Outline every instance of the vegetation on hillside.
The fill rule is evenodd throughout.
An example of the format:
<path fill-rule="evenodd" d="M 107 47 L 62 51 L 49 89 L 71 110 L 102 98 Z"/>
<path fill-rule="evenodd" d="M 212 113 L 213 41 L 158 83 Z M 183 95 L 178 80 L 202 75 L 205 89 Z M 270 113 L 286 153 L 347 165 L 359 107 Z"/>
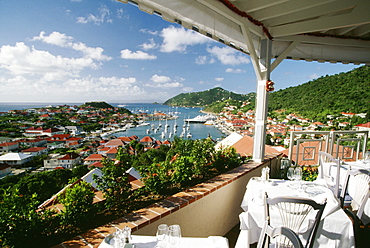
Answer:
<path fill-rule="evenodd" d="M 219 87 L 200 92 L 182 93 L 164 102 L 164 105 L 176 106 L 180 106 L 193 107 L 193 106 L 200 107 L 204 107 L 208 105 L 216 102 L 220 102 L 231 99 L 231 100 L 244 101 L 251 98 L 248 95 L 238 94 L 225 90 Z"/>
<path fill-rule="evenodd" d="M 115 107 L 103 101 L 94 101 L 92 102 L 87 102 L 81 105 L 80 107 L 91 107 L 99 109 L 114 109 Z M 120 107 L 117 112 L 122 113 L 132 114 L 128 109 L 121 107 Z"/>
<path fill-rule="evenodd" d="M 289 112 L 294 113 L 294 112 L 311 119 L 315 119 L 326 116 L 328 114 L 335 115 L 341 112 L 366 113 L 369 118 L 370 114 L 370 66 L 364 66 L 345 73 L 342 73 L 330 76 L 321 77 L 317 79 L 298 86 L 292 87 L 274 92 L 270 94 L 269 103 L 269 111 L 283 109 Z"/>
<path fill-rule="evenodd" d="M 87 102 L 81 105 L 80 107 L 87 107 L 89 106 L 95 108 L 114 108 L 113 106 L 103 101 L 95 101 L 91 102 Z"/>
<path fill-rule="evenodd" d="M 310 119 L 319 120 L 325 118 L 328 114 L 333 115 L 338 115 L 342 112 L 367 113 L 367 118 L 362 121 L 368 121 L 370 117 L 370 66 L 364 66 L 348 72 L 338 74 L 330 76 L 327 75 L 295 87 L 291 87 L 270 93 L 268 107 L 270 112 L 283 110 L 286 113 L 295 113 L 299 115 Z M 251 93 L 244 95 L 232 93 L 221 88 L 215 88 L 207 91 L 180 94 L 166 101 L 164 104 L 176 106 L 197 106 L 204 107 L 204 111 L 217 113 L 221 112 L 225 107 L 236 106 L 239 111 L 244 112 L 255 108 L 256 93 Z"/>

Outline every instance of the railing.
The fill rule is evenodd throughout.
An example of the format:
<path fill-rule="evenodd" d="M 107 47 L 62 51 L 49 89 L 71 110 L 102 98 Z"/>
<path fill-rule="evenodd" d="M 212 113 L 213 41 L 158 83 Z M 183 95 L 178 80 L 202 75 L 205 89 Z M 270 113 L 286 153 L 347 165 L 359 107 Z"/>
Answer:
<path fill-rule="evenodd" d="M 323 151 L 333 155 L 335 157 L 344 160 L 358 160 L 366 151 L 366 144 L 367 146 L 369 131 L 293 131 L 290 133 L 289 154 L 289 159 L 299 165 L 318 164 L 318 151 Z"/>
<path fill-rule="evenodd" d="M 250 178 L 261 175 L 261 169 L 267 166 L 273 171 L 280 167 L 280 159 L 282 154 L 278 153 L 267 158 L 261 163 L 249 162 L 187 190 L 176 194 L 152 205 L 144 209 L 141 209 L 130 214 L 122 217 L 103 226 L 98 227 L 84 234 L 78 236 L 55 247 L 68 247 L 74 245 L 97 247 L 107 235 L 112 233 L 118 229 L 128 226 L 132 229 L 133 234 L 142 235 L 155 235 L 158 225 L 164 223 L 169 225 L 174 224 L 180 224 L 183 236 L 200 237 L 206 237 L 215 235 L 219 236 L 223 236 L 230 230 L 239 223 L 239 214 L 243 211 L 240 205 L 244 196 L 247 184 Z"/>

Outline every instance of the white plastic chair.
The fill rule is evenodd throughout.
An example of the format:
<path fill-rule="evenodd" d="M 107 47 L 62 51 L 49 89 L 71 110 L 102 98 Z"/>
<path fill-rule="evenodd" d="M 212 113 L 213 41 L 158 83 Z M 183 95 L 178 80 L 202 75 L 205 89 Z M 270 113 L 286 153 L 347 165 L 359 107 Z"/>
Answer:
<path fill-rule="evenodd" d="M 340 197 L 340 159 L 335 159 L 331 154 L 321 151 L 318 152 L 319 158 L 319 177 L 317 181 L 318 182 L 323 181 L 326 186 L 334 193 L 336 197 Z M 332 166 L 336 167 L 336 171 L 335 175 L 330 174 Z"/>
<path fill-rule="evenodd" d="M 295 197 L 283 197 L 269 198 L 266 192 L 265 197 L 265 214 L 268 225 L 274 227 L 282 226 L 287 228 L 298 234 L 302 227 L 307 227 L 306 232 L 308 232 L 308 236 L 306 244 L 303 246 L 306 248 L 312 248 L 317 231 L 324 209 L 326 205 L 326 201 L 321 204 L 317 203 L 311 199 Z M 280 218 L 277 223 L 271 223 L 271 215 L 272 211 L 275 211 L 274 216 L 278 215 Z M 309 215 L 314 216 L 314 219 L 313 223 L 306 217 Z M 261 233 L 261 235 L 267 235 L 265 234 Z"/>

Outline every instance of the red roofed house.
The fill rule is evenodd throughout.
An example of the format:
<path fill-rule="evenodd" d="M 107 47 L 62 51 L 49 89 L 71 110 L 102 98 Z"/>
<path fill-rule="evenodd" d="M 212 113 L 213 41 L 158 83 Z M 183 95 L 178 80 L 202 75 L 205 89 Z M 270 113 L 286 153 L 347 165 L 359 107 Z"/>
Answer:
<path fill-rule="evenodd" d="M 154 142 L 153 138 L 150 137 L 150 136 L 146 136 L 142 138 L 139 142 L 144 145 L 145 148 L 152 147 Z"/>
<path fill-rule="evenodd" d="M 105 154 L 108 158 L 113 159 L 116 157 L 117 151 L 117 147 L 113 147 L 109 149 Z"/>
<path fill-rule="evenodd" d="M 79 155 L 75 153 L 70 153 L 66 154 L 50 154 L 47 159 L 44 160 L 44 168 L 49 169 L 54 169 L 58 167 L 66 168 L 70 169 L 74 167 L 76 165 L 81 163 L 81 159 Z"/>
<path fill-rule="evenodd" d="M 70 134 L 55 134 L 51 136 L 48 140 L 53 141 L 64 141 L 68 140 L 71 136 Z"/>
<path fill-rule="evenodd" d="M 15 152 L 19 150 L 19 143 L 15 142 L 3 142 L 5 143 L 0 143 L 0 154 L 11 152 Z"/>
<path fill-rule="evenodd" d="M 22 135 L 29 137 L 35 136 L 39 136 L 43 135 L 43 128 L 41 127 L 31 127 L 27 129 L 26 129 L 24 134 Z"/>
<path fill-rule="evenodd" d="M 105 155 L 99 154 L 93 154 L 89 155 L 86 159 L 85 157 L 84 162 L 85 165 L 89 165 L 95 162 L 100 162 L 107 157 L 103 156 Z"/>
<path fill-rule="evenodd" d="M 125 146 L 125 143 L 120 139 L 113 139 L 109 141 L 105 144 L 105 147 L 112 147 Z"/>
<path fill-rule="evenodd" d="M 64 168 L 71 169 L 76 165 L 80 164 L 81 162 L 81 158 L 78 154 L 71 152 L 72 153 L 65 154 L 63 157 L 59 158 L 59 166 L 63 166 Z"/>
<path fill-rule="evenodd" d="M 46 154 L 48 153 L 48 149 L 45 147 L 33 147 L 26 149 L 22 150 L 22 153 L 27 154 L 29 154 L 33 156 L 37 156 L 39 155 Z"/>
<path fill-rule="evenodd" d="M 369 131 L 370 133 L 370 122 L 367 123 L 355 125 L 355 128 L 359 131 Z"/>
<path fill-rule="evenodd" d="M 51 137 L 56 134 L 62 134 L 64 133 L 63 130 L 62 130 L 55 128 L 48 128 L 50 129 L 43 130 L 42 134 Z"/>

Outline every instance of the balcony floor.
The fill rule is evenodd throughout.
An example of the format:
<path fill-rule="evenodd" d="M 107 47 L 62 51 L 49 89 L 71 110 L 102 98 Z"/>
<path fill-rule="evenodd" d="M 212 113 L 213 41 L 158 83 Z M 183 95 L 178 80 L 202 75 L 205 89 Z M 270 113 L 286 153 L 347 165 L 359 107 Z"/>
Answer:
<path fill-rule="evenodd" d="M 240 224 L 239 224 L 235 226 L 224 236 L 229 240 L 229 248 L 234 248 L 236 244 L 237 239 L 239 235 L 240 229 Z"/>
<path fill-rule="evenodd" d="M 236 242 L 240 232 L 240 225 L 239 223 L 231 229 L 225 236 L 229 241 L 229 248 L 234 248 L 236 244 Z M 255 248 L 257 247 L 257 243 L 250 245 L 250 248 Z"/>

